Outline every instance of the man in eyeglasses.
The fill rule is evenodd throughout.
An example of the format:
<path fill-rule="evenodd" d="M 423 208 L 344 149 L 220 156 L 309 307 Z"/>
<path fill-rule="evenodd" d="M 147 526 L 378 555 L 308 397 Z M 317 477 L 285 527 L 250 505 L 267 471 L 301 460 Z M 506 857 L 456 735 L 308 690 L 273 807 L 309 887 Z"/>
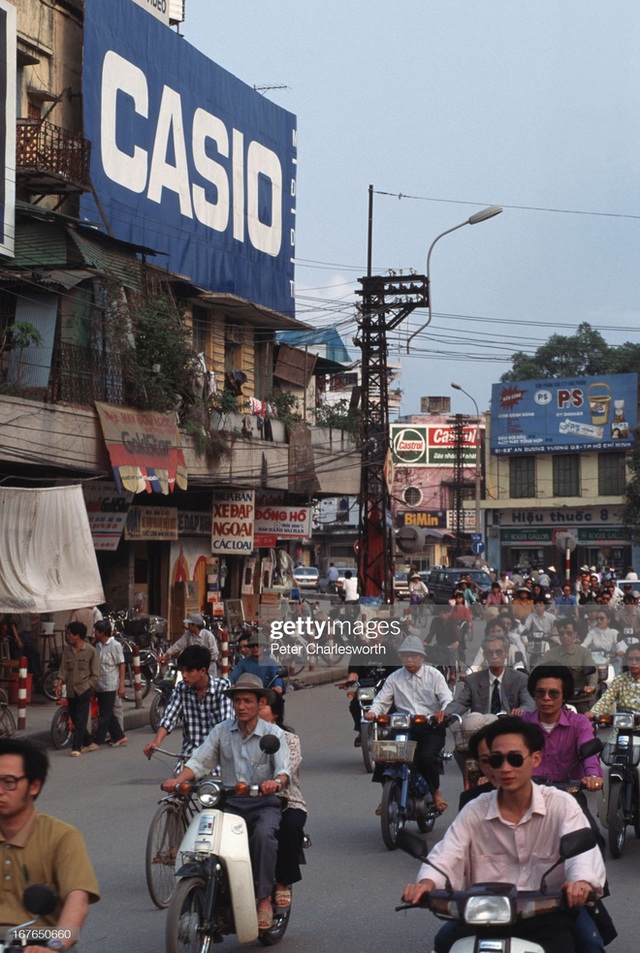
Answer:
<path fill-rule="evenodd" d="M 585 828 L 584 815 L 574 798 L 557 789 L 532 784 L 532 775 L 539 769 L 545 740 L 540 727 L 516 717 L 504 717 L 489 726 L 485 738 L 490 752 L 489 761 L 498 789 L 474 799 L 459 813 L 441 840 L 429 851 L 429 862 L 420 867 L 417 883 L 405 885 L 403 898 L 406 902 L 417 904 L 422 896 L 437 888 L 445 888 L 445 873 L 454 890 L 477 883 L 498 881 L 514 884 L 518 890 L 538 890 L 542 876 L 556 861 L 560 838 L 565 834 Z M 590 892 L 602 896 L 606 875 L 603 860 L 598 848 L 594 848 L 560 864 L 548 877 L 548 887 L 564 889 L 569 908 L 580 908 L 587 902 Z M 581 953 L 586 949 L 582 932 L 576 942 L 576 926 L 570 912 L 555 911 L 515 923 L 510 935 L 539 943 L 547 953 L 575 953 L 579 946 Z M 446 925 L 434 939 L 435 953 L 446 953 L 458 938 L 475 934 L 475 928 L 458 923 Z M 604 949 L 595 930 L 589 950 Z M 580 920 L 589 916 L 577 911 Z"/>
<path fill-rule="evenodd" d="M 533 670 L 528 681 L 528 689 L 535 702 L 536 710 L 532 712 L 525 712 L 522 717 L 526 721 L 536 724 L 544 731 L 546 738 L 539 766 L 533 774 L 546 778 L 550 783 L 581 779 L 587 791 L 599 790 L 602 786 L 603 771 L 597 753 L 582 760 L 580 753 L 581 744 L 593 740 L 593 728 L 585 715 L 565 709 L 564 704 L 571 701 L 574 693 L 574 681 L 571 671 L 564 665 L 540 665 Z"/>
<path fill-rule="evenodd" d="M 556 629 L 560 644 L 553 644 L 549 650 L 541 656 L 539 661 L 541 666 L 552 665 L 566 666 L 570 670 L 574 680 L 574 688 L 582 694 L 577 698 L 572 699 L 572 703 L 581 714 L 588 711 L 595 698 L 598 679 L 596 664 L 589 649 L 579 643 L 578 621 L 570 617 L 558 619 Z"/>
<path fill-rule="evenodd" d="M 33 918 L 23 905 L 23 891 L 32 884 L 46 884 L 55 890 L 59 900 L 51 914 L 41 916 L 32 929 L 42 932 L 48 928 L 51 935 L 51 940 L 39 940 L 26 946 L 27 953 L 45 953 L 50 949 L 65 950 L 77 942 L 90 905 L 99 900 L 98 884 L 82 836 L 77 829 L 66 823 L 37 811 L 34 803 L 44 786 L 49 766 L 47 754 L 31 741 L 13 738 L 0 738 L 0 849 L 2 853 L 3 888 L 0 892 L 0 934 Z"/>

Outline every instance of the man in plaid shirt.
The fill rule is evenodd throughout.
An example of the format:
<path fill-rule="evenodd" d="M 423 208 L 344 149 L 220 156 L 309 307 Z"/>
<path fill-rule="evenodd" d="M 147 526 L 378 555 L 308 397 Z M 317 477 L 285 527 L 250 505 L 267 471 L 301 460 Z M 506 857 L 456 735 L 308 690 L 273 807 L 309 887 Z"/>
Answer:
<path fill-rule="evenodd" d="M 189 755 L 202 744 L 215 725 L 234 716 L 231 700 L 222 693 L 231 686 L 225 678 L 213 678 L 208 674 L 211 658 L 209 650 L 202 646 L 190 645 L 178 656 L 178 667 L 184 680 L 175 686 L 154 740 L 144 747 L 144 753 L 149 759 L 154 749 L 161 746 L 163 741 L 182 718 L 182 754 Z"/>

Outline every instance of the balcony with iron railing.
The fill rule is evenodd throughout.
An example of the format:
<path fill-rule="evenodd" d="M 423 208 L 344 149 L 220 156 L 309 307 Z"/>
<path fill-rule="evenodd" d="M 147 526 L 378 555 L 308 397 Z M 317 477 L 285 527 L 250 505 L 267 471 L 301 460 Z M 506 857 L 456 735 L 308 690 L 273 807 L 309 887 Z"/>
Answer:
<path fill-rule="evenodd" d="M 72 194 L 90 190 L 90 143 L 81 136 L 72 134 L 67 130 L 42 120 L 19 119 L 17 124 L 16 147 L 16 166 L 18 179 L 34 194 Z"/>

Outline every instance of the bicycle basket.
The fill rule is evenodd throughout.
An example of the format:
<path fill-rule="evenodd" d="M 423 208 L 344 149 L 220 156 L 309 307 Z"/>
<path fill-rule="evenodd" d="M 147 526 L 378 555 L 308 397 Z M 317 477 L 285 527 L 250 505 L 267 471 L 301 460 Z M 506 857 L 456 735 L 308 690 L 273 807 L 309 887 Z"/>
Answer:
<path fill-rule="evenodd" d="M 383 763 L 387 762 L 412 763 L 417 743 L 413 741 L 376 740 L 371 743 L 373 759 L 377 762 Z"/>

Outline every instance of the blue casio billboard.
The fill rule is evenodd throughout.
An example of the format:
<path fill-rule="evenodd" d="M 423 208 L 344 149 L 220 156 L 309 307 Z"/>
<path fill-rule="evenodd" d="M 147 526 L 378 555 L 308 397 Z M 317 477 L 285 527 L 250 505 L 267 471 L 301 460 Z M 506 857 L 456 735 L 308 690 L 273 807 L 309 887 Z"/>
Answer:
<path fill-rule="evenodd" d="M 85 23 L 83 80 L 85 137 L 91 141 L 91 171 L 94 188 L 115 237 L 164 253 L 156 262 L 212 292 L 233 294 L 293 316 L 294 306 L 294 279 L 296 136 L 295 118 L 204 56 L 173 31 L 130 0 L 85 0 Z M 98 223 L 101 219 L 92 196 L 82 198 L 81 216 Z"/>

